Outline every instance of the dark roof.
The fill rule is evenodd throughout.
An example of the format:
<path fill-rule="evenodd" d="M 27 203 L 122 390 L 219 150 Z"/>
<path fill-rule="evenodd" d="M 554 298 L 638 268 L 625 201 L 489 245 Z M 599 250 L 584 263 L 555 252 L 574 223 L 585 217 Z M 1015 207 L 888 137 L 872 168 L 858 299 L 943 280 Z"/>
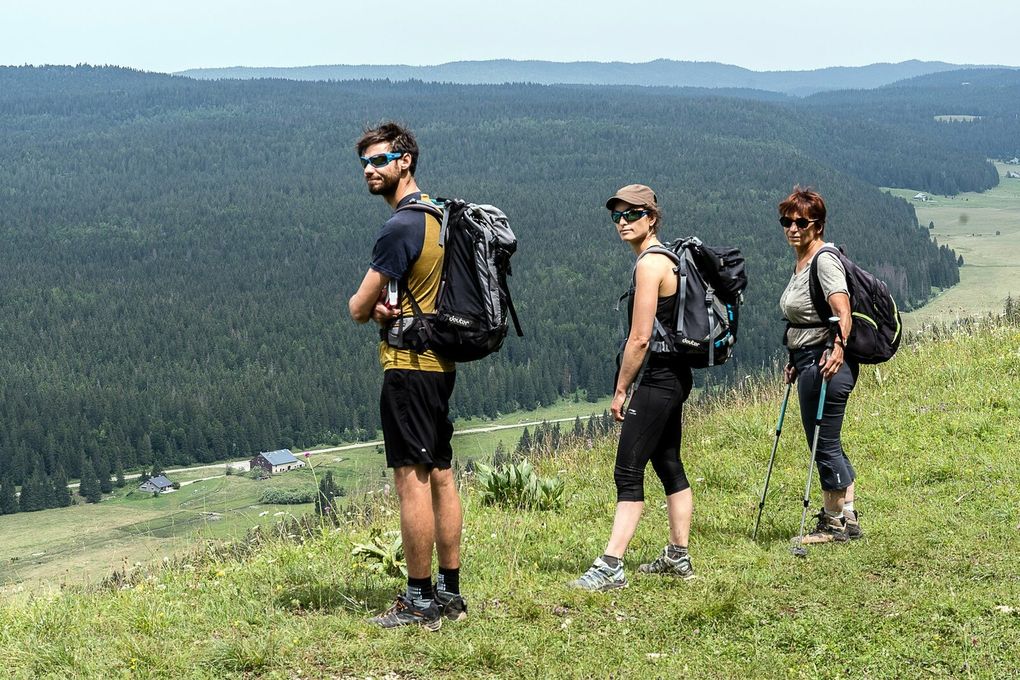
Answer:
<path fill-rule="evenodd" d="M 259 454 L 271 464 L 275 466 L 298 462 L 298 460 L 289 449 L 283 449 L 270 452 L 264 452 Z"/>
<path fill-rule="evenodd" d="M 173 483 L 166 477 L 162 475 L 158 475 L 160 476 L 151 477 L 147 482 L 143 482 L 143 484 L 148 483 L 152 484 L 158 488 L 163 489 L 172 487 Z"/>

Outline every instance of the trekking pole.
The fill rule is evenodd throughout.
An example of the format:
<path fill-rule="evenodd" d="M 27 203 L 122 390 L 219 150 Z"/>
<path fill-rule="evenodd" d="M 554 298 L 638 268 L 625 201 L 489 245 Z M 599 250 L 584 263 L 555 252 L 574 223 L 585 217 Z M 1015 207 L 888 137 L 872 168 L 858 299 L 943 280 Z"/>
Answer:
<path fill-rule="evenodd" d="M 815 430 L 811 450 L 811 454 L 807 471 L 807 476 L 799 534 L 796 545 L 791 547 L 791 553 L 798 557 L 807 557 L 807 550 L 803 543 L 804 529 L 807 511 L 810 501 L 810 491 L 817 448 L 821 426 L 828 381 L 822 378 L 815 421 Z M 833 346 L 833 334 L 830 332 L 826 345 L 826 357 Z M 839 318 L 834 316 L 828 319 L 831 328 L 838 328 Z"/>
<path fill-rule="evenodd" d="M 758 511 L 752 535 L 752 541 L 755 541 L 761 518 L 772 471 L 775 457 L 782 429 L 786 410 L 792 387 L 792 382 L 787 384 L 784 398 L 782 404 L 775 432 L 775 438 L 768 465 L 767 472 L 758 508 Z"/>

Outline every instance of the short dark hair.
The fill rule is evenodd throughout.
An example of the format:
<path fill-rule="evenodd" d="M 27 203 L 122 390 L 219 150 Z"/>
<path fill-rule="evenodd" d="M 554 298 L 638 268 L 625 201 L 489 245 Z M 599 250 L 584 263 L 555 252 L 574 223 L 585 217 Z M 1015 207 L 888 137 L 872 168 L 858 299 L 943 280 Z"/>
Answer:
<path fill-rule="evenodd" d="M 781 202 L 778 207 L 780 217 L 786 216 L 793 212 L 798 212 L 802 216 L 812 220 L 816 220 L 819 226 L 819 236 L 823 236 L 827 211 L 824 200 L 818 193 L 809 187 L 803 187 L 796 185 L 793 189 L 792 193 Z"/>
<path fill-rule="evenodd" d="M 415 138 L 411 131 L 395 122 L 389 121 L 372 128 L 367 128 L 356 142 L 356 149 L 359 156 L 363 155 L 366 149 L 376 143 L 389 142 L 393 151 L 409 154 L 412 158 L 409 170 L 411 175 L 415 174 L 416 167 L 419 153 L 419 149 Z"/>

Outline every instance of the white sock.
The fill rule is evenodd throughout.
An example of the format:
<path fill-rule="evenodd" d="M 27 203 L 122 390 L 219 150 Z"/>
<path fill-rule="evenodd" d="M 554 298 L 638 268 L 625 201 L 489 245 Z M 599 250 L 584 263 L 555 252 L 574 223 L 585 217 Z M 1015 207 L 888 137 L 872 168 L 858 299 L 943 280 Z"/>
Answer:
<path fill-rule="evenodd" d="M 848 511 L 852 513 L 855 512 L 854 509 L 854 501 L 850 500 L 852 501 L 845 501 L 843 507 L 844 511 Z"/>
<path fill-rule="evenodd" d="M 844 516 L 843 512 L 841 511 L 837 513 L 832 513 L 827 510 L 828 509 L 823 509 L 826 516 L 838 518 L 843 518 Z"/>

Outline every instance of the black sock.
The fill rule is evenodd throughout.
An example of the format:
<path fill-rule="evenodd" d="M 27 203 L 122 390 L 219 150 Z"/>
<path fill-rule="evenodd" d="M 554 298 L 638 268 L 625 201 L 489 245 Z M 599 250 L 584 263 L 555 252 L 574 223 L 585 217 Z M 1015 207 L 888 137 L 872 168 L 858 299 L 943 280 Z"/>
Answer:
<path fill-rule="evenodd" d="M 619 568 L 622 563 L 622 558 L 611 556 L 605 553 L 601 558 L 610 568 L 615 569 Z"/>
<path fill-rule="evenodd" d="M 456 595 L 460 595 L 459 586 L 459 568 L 447 568 L 440 566 L 438 573 L 436 589 L 443 592 Z"/>
<path fill-rule="evenodd" d="M 434 599 L 434 595 L 431 577 L 427 577 L 422 579 L 417 579 L 408 577 L 406 596 L 416 607 L 423 608 L 430 606 Z"/>

